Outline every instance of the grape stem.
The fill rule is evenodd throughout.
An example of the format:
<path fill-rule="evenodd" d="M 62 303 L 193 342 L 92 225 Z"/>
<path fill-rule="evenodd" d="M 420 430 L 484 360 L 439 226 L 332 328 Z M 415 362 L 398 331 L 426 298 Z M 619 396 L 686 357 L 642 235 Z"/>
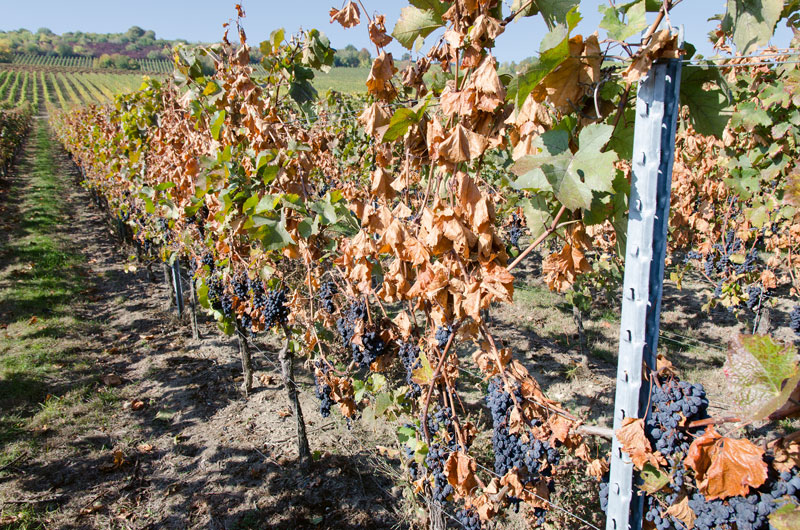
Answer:
<path fill-rule="evenodd" d="M 510 264 L 507 268 L 508 272 L 512 270 L 540 244 L 558 228 L 558 223 L 560 219 L 566 211 L 566 206 L 562 205 L 561 209 L 559 210 L 550 226 Z"/>
<path fill-rule="evenodd" d="M 430 435 L 427 424 L 428 412 L 430 401 L 435 383 L 441 371 L 443 365 L 447 357 L 454 338 L 464 319 L 462 319 L 455 323 L 440 358 L 436 368 L 431 378 L 427 391 L 424 403 L 421 421 L 427 445 L 430 445 Z"/>
<path fill-rule="evenodd" d="M 710 418 L 699 420 L 693 421 L 686 426 L 689 428 L 703 427 L 712 425 L 716 425 L 728 423 L 736 423 L 742 421 L 739 417 L 724 417 L 722 418 Z"/>

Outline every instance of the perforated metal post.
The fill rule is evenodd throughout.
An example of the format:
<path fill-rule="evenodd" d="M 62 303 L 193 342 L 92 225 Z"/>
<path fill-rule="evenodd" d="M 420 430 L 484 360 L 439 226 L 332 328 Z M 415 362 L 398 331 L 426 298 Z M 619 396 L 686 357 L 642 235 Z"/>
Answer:
<path fill-rule="evenodd" d="M 631 187 L 623 288 L 621 323 L 614 417 L 615 433 L 626 417 L 640 417 L 646 414 L 651 389 L 648 383 L 642 384 L 642 366 L 655 371 L 663 282 L 676 123 L 679 106 L 681 60 L 657 61 L 639 85 L 637 99 Z M 634 491 L 632 462 L 622 451 L 615 436 L 612 445 L 606 530 L 640 530 L 643 518 L 643 497 Z"/>

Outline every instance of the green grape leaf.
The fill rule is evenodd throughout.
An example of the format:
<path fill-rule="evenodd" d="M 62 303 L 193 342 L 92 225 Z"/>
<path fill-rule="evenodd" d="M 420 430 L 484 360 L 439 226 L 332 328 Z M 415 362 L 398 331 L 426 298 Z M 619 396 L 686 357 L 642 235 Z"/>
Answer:
<path fill-rule="evenodd" d="M 253 219 L 256 224 L 257 228 L 255 236 L 260 239 L 267 250 L 280 250 L 287 246 L 296 243 L 286 229 L 284 219 L 272 219 L 253 215 Z"/>
<path fill-rule="evenodd" d="M 381 393 L 376 396 L 375 405 L 375 412 L 376 416 L 382 415 L 393 405 L 392 398 L 391 394 L 387 393 Z"/>
<path fill-rule="evenodd" d="M 404 48 L 411 49 L 417 39 L 426 37 L 435 30 L 443 25 L 443 21 L 440 14 L 431 9 L 423 9 L 413 6 L 407 6 L 401 9 L 400 16 L 391 34 Z"/>
<path fill-rule="evenodd" d="M 218 141 L 219 135 L 225 119 L 226 115 L 226 110 L 219 110 L 213 116 L 210 130 L 213 138 Z"/>
<path fill-rule="evenodd" d="M 632 3 L 627 6 L 621 6 L 617 8 L 602 5 L 597 8 L 603 16 L 603 18 L 600 23 L 600 27 L 606 30 L 609 38 L 620 41 L 624 41 L 634 35 L 647 28 L 645 0 Z M 622 20 L 620 15 L 623 13 L 627 16 L 627 21 Z"/>
<path fill-rule="evenodd" d="M 521 17 L 526 17 L 533 16 L 539 13 L 537 2 L 528 2 L 528 0 L 514 0 L 511 6 L 511 12 L 514 13 L 520 12 L 515 20 L 517 21 L 521 19 Z"/>
<path fill-rule="evenodd" d="M 752 101 L 746 101 L 737 105 L 737 110 L 733 113 L 732 120 L 732 125 L 744 127 L 747 131 L 753 131 L 754 127 L 761 126 L 768 127 L 772 126 L 772 120 L 767 112 L 758 106 L 756 102 Z"/>
<path fill-rule="evenodd" d="M 447 2 L 444 2 L 440 0 L 409 0 L 410 4 L 422 10 L 429 10 L 433 12 L 440 17 L 445 13 L 450 6 Z"/>
<path fill-rule="evenodd" d="M 520 202 L 526 219 L 526 222 L 531 238 L 535 239 L 545 232 L 551 222 L 552 217 L 546 201 L 541 195 L 536 195 L 529 199 L 524 200 Z"/>
<path fill-rule="evenodd" d="M 550 28 L 557 24 L 563 24 L 567 22 L 567 18 L 570 11 L 576 8 L 580 5 L 580 0 L 537 0 L 535 3 L 538 8 L 538 11 L 542 16 Z M 514 5 L 522 6 L 526 2 L 523 0 L 517 0 Z M 530 12 L 530 14 L 523 13 L 524 16 L 529 16 L 537 12 Z M 513 5 L 511 10 L 514 11 Z"/>
<path fill-rule="evenodd" d="M 783 406 L 800 382 L 800 372 L 796 358 L 796 350 L 793 346 L 776 343 L 767 335 L 741 335 L 731 341 L 723 369 L 729 382 L 735 390 L 734 402 L 741 411 L 741 417 L 757 421 L 765 418 Z"/>
<path fill-rule="evenodd" d="M 540 169 L 556 198 L 570 210 L 582 209 L 591 210 L 594 192 L 611 192 L 616 172 L 613 164 L 618 159 L 614 151 L 601 152 L 611 136 L 612 126 L 604 124 L 593 124 L 584 128 L 579 135 L 579 150 L 573 154 L 569 148 L 568 137 L 564 131 L 548 131 L 541 136 L 543 148 L 541 153 L 524 156 L 512 168 L 512 172 L 528 179 L 515 182 L 514 187 L 524 189 L 527 182 L 538 182 L 542 179 L 536 171 Z"/>
<path fill-rule="evenodd" d="M 412 109 L 404 108 L 398 108 L 393 115 L 390 121 L 389 126 L 382 138 L 383 141 L 390 142 L 405 135 L 411 125 L 418 122 L 419 118 L 416 113 Z"/>
<path fill-rule="evenodd" d="M 732 115 L 728 99 L 723 91 L 719 86 L 723 84 L 717 68 L 700 66 L 685 66 L 681 74 L 680 99 L 682 104 L 687 105 L 689 109 L 689 120 L 697 132 L 704 135 L 712 135 L 720 139 Z M 717 85 L 711 88 L 708 84 Z"/>
<path fill-rule="evenodd" d="M 722 30 L 727 33 L 732 34 L 734 44 L 739 52 L 747 54 L 759 47 L 768 43 L 771 38 L 784 6 L 783 0 L 727 0 L 727 8 L 726 13 L 722 20 Z"/>
<path fill-rule="evenodd" d="M 635 131 L 635 109 L 631 108 L 627 108 L 617 125 L 609 142 L 609 148 L 614 150 L 623 159 L 630 160 L 633 156 L 633 142 Z M 608 120 L 613 122 L 613 117 Z"/>

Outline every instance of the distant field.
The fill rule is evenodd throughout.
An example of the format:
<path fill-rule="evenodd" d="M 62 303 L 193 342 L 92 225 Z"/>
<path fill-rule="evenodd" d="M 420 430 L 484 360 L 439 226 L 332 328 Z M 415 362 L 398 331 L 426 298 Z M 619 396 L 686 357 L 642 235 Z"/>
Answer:
<path fill-rule="evenodd" d="M 365 83 L 370 71 L 370 67 L 349 68 L 341 67 L 339 68 L 333 68 L 327 73 L 315 72 L 315 77 L 312 84 L 320 94 L 324 94 L 328 90 L 332 89 L 344 93 L 363 92 L 366 90 Z M 264 75 L 264 69 L 259 65 L 255 65 L 254 70 L 256 74 Z"/>
<path fill-rule="evenodd" d="M 358 68 L 334 68 L 327 74 L 321 73 L 317 73 L 313 82 L 314 86 L 320 94 L 330 89 L 345 93 L 362 92 L 366 91 L 365 83 L 370 71 L 370 67 L 360 67 Z"/>
<path fill-rule="evenodd" d="M 0 72 L 0 104 L 15 106 L 28 102 L 41 108 L 67 108 L 95 103 L 105 103 L 111 101 L 115 95 L 136 90 L 142 84 L 142 74 L 130 74 L 108 73 L 102 70 L 88 71 L 70 70 L 54 67 L 37 67 L 30 65 L 19 66 L 13 65 L 2 65 Z"/>
<path fill-rule="evenodd" d="M 47 67 L 84 68 L 94 68 L 94 60 L 92 57 L 74 56 L 61 57 L 32 54 L 15 54 L 13 60 L 12 64 L 19 65 L 28 65 L 40 67 Z M 168 73 L 172 71 L 173 65 L 171 61 L 163 60 L 139 59 L 140 70 L 130 72 L 153 73 Z"/>
<path fill-rule="evenodd" d="M 40 108 L 65 108 L 95 103 L 101 104 L 111 101 L 115 95 L 135 90 L 141 85 L 143 75 L 165 75 L 142 72 L 131 72 L 116 70 L 94 69 L 86 58 L 64 58 L 60 61 L 55 61 L 53 57 L 39 57 L 38 65 L 31 55 L 31 62 L 17 61 L 0 65 L 0 104 L 17 105 L 27 101 L 36 105 Z M 318 73 L 313 83 L 315 87 L 321 95 L 330 89 L 345 93 L 363 92 L 370 68 L 334 68 L 327 74 Z"/>

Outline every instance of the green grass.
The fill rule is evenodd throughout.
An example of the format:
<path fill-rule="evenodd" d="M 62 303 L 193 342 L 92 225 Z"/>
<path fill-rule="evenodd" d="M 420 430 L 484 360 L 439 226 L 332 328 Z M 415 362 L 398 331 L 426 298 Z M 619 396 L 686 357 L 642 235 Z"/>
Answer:
<path fill-rule="evenodd" d="M 313 85 L 320 94 L 324 94 L 329 89 L 335 90 L 343 93 L 366 92 L 366 81 L 370 71 L 370 67 L 346 68 L 341 67 L 339 68 L 333 68 L 327 73 L 316 73 L 315 77 L 313 81 Z"/>
<path fill-rule="evenodd" d="M 74 315 L 87 286 L 83 265 L 85 258 L 69 243 L 64 225 L 67 221 L 67 206 L 63 200 L 65 183 L 58 178 L 58 168 L 53 156 L 54 145 L 44 120 L 38 122 L 31 138 L 36 155 L 23 160 L 17 172 L 21 175 L 10 189 L 0 196 L 6 207 L 3 215 L 11 218 L 0 244 L 0 468 L 27 452 L 31 459 L 46 447 L 44 432 L 66 436 L 92 426 L 103 426 L 106 411 L 119 400 L 113 388 L 97 391 L 98 370 L 87 355 L 85 339 L 99 330 L 100 325 Z M 21 506 L 3 514 L 20 518 L 11 528 L 40 528 L 30 507 Z"/>

